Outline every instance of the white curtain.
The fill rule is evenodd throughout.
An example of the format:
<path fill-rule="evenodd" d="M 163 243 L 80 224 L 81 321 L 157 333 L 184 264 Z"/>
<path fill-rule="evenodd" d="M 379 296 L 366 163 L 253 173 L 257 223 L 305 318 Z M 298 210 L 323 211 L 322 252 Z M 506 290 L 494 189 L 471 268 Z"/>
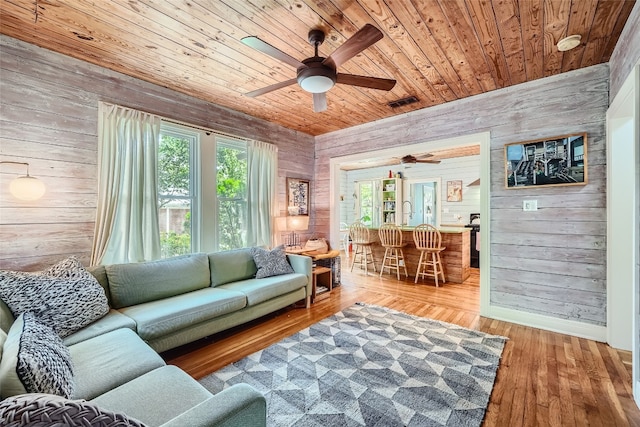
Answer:
<path fill-rule="evenodd" d="M 262 246 L 271 247 L 275 217 L 277 216 L 277 186 L 278 152 L 276 145 L 255 141 L 249 141 L 247 150 L 248 156 L 248 183 L 247 196 L 248 200 L 247 219 L 247 246 Z"/>
<path fill-rule="evenodd" d="M 98 202 L 91 265 L 136 262 L 160 258 L 160 243 L 158 219 L 157 174 L 157 146 L 160 130 L 160 118 L 147 113 L 100 102 L 99 107 L 98 140 Z"/>

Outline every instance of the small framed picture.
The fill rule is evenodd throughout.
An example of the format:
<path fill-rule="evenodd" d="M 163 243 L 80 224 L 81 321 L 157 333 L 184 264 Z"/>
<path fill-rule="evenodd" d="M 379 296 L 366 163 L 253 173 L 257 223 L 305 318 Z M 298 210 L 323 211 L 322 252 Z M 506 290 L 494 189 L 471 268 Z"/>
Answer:
<path fill-rule="evenodd" d="M 547 139 L 513 143 L 505 145 L 505 188 L 510 189 L 528 187 L 564 186 L 573 185 L 587 185 L 587 135 L 584 133 L 554 137 Z"/>
<path fill-rule="evenodd" d="M 447 202 L 458 202 L 462 201 L 462 180 L 454 180 L 450 181 L 447 181 Z"/>
<path fill-rule="evenodd" d="M 288 215 L 309 215 L 310 191 L 310 181 L 308 180 L 293 178 L 286 178 L 287 194 L 287 203 Z"/>

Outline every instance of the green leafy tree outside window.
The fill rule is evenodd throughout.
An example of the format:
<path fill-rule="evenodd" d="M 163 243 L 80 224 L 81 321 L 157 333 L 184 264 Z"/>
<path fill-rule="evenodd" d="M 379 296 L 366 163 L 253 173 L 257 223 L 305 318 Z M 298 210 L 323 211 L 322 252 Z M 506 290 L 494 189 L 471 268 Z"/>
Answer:
<path fill-rule="evenodd" d="M 246 246 L 247 176 L 247 170 L 246 149 L 241 149 L 220 144 L 217 149 L 217 186 L 218 208 L 218 250 L 228 250 Z"/>
<path fill-rule="evenodd" d="M 181 230 L 169 230 L 161 232 L 161 252 L 163 258 L 184 254 L 192 252 L 191 243 L 191 224 L 190 199 L 191 194 L 190 187 L 190 144 L 188 139 L 162 134 L 158 150 L 158 180 L 159 206 L 160 211 L 164 210 L 165 215 L 171 215 L 170 203 L 182 205 L 185 209 L 181 209 L 177 212 L 186 211 Z"/>
<path fill-rule="evenodd" d="M 181 224 L 181 229 L 161 232 L 162 257 L 168 257 L 192 252 L 191 241 L 191 204 L 192 190 L 190 186 L 190 139 L 162 133 L 158 151 L 158 175 L 159 209 L 169 216 L 171 210 L 179 209 L 186 212 Z M 217 250 L 225 250 L 246 247 L 247 173 L 246 145 L 220 142 L 217 147 L 216 194 L 218 202 L 217 223 L 218 242 Z M 209 183 L 203 182 L 203 191 L 211 191 L 212 187 Z"/>

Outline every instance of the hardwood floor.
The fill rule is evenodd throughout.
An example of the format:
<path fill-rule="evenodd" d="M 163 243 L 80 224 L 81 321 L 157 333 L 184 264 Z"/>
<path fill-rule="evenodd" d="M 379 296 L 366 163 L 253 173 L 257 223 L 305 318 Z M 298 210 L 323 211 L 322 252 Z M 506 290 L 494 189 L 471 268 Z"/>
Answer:
<path fill-rule="evenodd" d="M 316 303 L 309 309 L 289 308 L 234 329 L 162 354 L 169 363 L 177 365 L 196 378 L 200 378 L 300 330 L 357 302 L 364 302 L 388 307 L 405 312 L 457 324 L 466 327 L 508 337 L 483 426 L 640 426 L 640 412 L 632 397 L 630 358 L 629 352 L 619 352 L 602 343 L 485 318 L 479 317 L 479 273 L 476 268 L 464 284 L 447 283 L 436 289 L 430 281 L 414 285 L 413 280 L 397 281 L 394 276 L 386 274 L 381 278 L 370 273 L 368 277 L 356 268 L 352 274 L 343 267 L 341 286 L 335 288 L 330 297 Z M 343 258 L 342 266 L 348 265 Z"/>

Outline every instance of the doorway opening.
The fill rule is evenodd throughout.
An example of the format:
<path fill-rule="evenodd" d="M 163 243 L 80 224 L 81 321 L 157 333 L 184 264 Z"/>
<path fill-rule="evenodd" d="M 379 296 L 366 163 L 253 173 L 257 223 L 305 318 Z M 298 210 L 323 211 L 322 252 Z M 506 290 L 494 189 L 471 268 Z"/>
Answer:
<path fill-rule="evenodd" d="M 341 205 L 351 204 L 351 193 L 344 184 L 345 171 L 342 166 L 352 164 L 356 162 L 375 163 L 381 159 L 395 158 L 422 152 L 431 152 L 442 149 L 457 149 L 464 150 L 474 146 L 479 147 L 479 160 L 480 164 L 479 173 L 479 193 L 480 207 L 479 211 L 483 222 L 483 235 L 490 236 L 489 192 L 490 174 L 490 132 L 484 132 L 475 134 L 426 142 L 343 156 L 330 159 L 330 241 L 333 247 L 339 247 L 341 226 L 352 222 L 353 218 L 341 215 Z M 480 315 L 488 315 L 490 308 L 490 238 L 482 238 L 480 247 Z M 439 223 L 444 227 L 442 215 L 449 214 L 451 220 L 464 224 L 467 218 L 461 215 L 454 218 L 452 212 L 445 213 L 443 208 Z M 477 176 L 471 181 L 478 182 Z"/>

